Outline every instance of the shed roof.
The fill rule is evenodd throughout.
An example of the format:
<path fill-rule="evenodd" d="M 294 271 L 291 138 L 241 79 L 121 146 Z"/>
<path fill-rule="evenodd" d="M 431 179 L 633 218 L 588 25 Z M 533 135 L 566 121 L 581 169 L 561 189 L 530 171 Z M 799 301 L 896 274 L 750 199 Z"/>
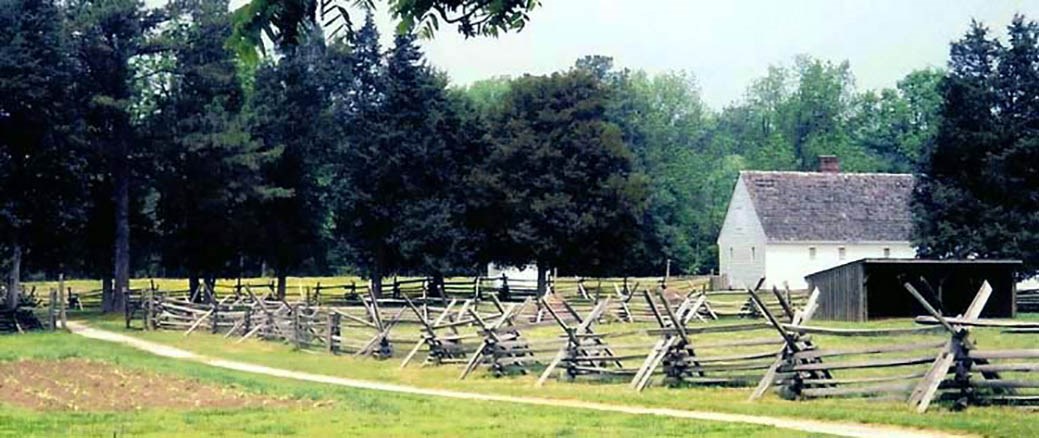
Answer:
<path fill-rule="evenodd" d="M 810 278 L 836 270 L 840 270 L 852 265 L 901 265 L 924 266 L 928 265 L 935 266 L 946 266 L 950 265 L 957 266 L 969 265 L 974 266 L 993 266 L 1008 267 L 1018 269 L 1024 264 L 1021 260 L 1013 259 L 938 259 L 894 258 L 864 258 L 851 261 L 806 275 L 806 279 Z"/>
<path fill-rule="evenodd" d="M 771 241 L 889 241 L 896 242 L 909 241 L 912 225 L 909 204 L 915 177 L 907 174 L 811 172 L 745 171 L 740 174 L 745 183 L 766 236 Z"/>

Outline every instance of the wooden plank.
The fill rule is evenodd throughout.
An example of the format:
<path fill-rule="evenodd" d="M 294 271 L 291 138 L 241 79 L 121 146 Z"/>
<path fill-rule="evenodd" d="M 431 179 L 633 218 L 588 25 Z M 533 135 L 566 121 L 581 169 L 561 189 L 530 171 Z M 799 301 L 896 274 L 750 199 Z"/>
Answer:
<path fill-rule="evenodd" d="M 971 368 L 972 371 L 985 372 L 1039 372 L 1039 363 L 1012 363 L 1008 364 L 995 364 L 973 365 Z"/>
<path fill-rule="evenodd" d="M 702 356 L 698 355 L 688 359 L 690 360 L 702 363 L 739 361 L 756 360 L 774 357 L 776 352 L 758 352 L 756 353 L 748 353 L 723 356 Z"/>
<path fill-rule="evenodd" d="M 937 342 L 932 342 L 901 345 L 897 344 L 893 345 L 882 345 L 859 348 L 843 349 L 833 349 L 827 350 L 823 349 L 807 350 L 796 353 L 792 356 L 796 359 L 808 359 L 837 356 L 865 354 L 874 354 L 894 352 L 901 352 L 925 349 L 937 349 L 947 344 L 946 340 Z"/>
<path fill-rule="evenodd" d="M 856 384 L 871 383 L 918 379 L 926 376 L 926 372 L 912 373 L 888 376 L 853 378 L 840 378 L 818 379 L 804 379 L 800 382 L 806 385 L 827 385 Z"/>
<path fill-rule="evenodd" d="M 773 362 L 767 369 L 749 398 L 749 401 L 754 401 L 762 397 L 775 380 L 775 377 L 778 370 L 784 363 L 784 357 L 787 350 L 785 345 L 775 354 L 775 358 Z"/>
<path fill-rule="evenodd" d="M 871 337 L 912 335 L 929 334 L 942 331 L 941 328 L 931 327 L 898 328 L 880 329 L 866 329 L 838 328 L 811 326 L 787 324 L 782 324 L 783 328 L 795 332 L 803 334 L 831 335 L 838 336 L 854 336 Z"/>
<path fill-rule="evenodd" d="M 990 319 L 979 319 L 971 320 L 964 318 L 944 318 L 951 324 L 972 327 L 983 327 L 1012 329 L 1031 330 L 1039 330 L 1039 322 L 1017 321 Z M 918 316 L 913 320 L 919 324 L 935 325 L 940 323 L 932 316 Z"/>
<path fill-rule="evenodd" d="M 927 356 L 923 356 L 903 358 L 890 358 L 861 361 L 843 362 L 814 363 L 798 364 L 794 365 L 791 369 L 793 371 L 814 371 L 846 369 L 855 369 L 878 368 L 892 367 L 923 364 L 931 362 L 935 359 L 932 354 Z"/>
<path fill-rule="evenodd" d="M 976 380 L 971 382 L 971 385 L 980 388 L 1039 388 L 1039 381 L 1021 380 L 1014 380 L 1004 379 L 1002 380 Z"/>
<path fill-rule="evenodd" d="M 987 303 L 992 293 L 992 288 L 986 279 L 983 283 L 981 287 L 964 314 L 963 319 L 969 321 L 975 320 L 980 316 L 983 309 Z"/>
<path fill-rule="evenodd" d="M 926 375 L 916 386 L 911 393 L 909 400 L 911 405 L 913 405 L 918 413 L 922 413 L 926 411 L 933 399 L 941 383 L 944 379 L 953 363 L 955 356 L 952 351 L 952 345 L 950 340 L 950 346 L 936 357 Z"/>
<path fill-rule="evenodd" d="M 968 350 L 968 357 L 972 359 L 1026 359 L 1039 358 L 1039 349 L 1014 349 L 1010 350 Z"/>

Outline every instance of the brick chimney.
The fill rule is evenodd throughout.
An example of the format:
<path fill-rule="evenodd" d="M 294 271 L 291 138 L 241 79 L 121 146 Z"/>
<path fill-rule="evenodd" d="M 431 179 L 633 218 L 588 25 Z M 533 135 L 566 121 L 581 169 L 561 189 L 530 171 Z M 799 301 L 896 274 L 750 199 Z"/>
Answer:
<path fill-rule="evenodd" d="M 818 171 L 825 173 L 840 173 L 840 165 L 839 158 L 834 155 L 819 155 L 818 158 L 819 166 Z"/>

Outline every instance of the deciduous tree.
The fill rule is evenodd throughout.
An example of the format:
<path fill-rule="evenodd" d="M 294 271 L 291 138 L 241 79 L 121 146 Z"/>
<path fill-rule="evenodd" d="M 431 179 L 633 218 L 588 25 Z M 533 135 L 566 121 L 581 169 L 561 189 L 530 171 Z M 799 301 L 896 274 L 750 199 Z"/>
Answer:
<path fill-rule="evenodd" d="M 493 256 L 494 261 L 510 265 L 538 264 L 540 290 L 544 290 L 548 270 L 555 267 L 566 271 L 588 273 L 606 272 L 619 265 L 637 236 L 638 222 L 645 206 L 646 184 L 645 177 L 634 171 L 634 156 L 623 141 L 620 129 L 605 119 L 609 92 L 596 77 L 584 70 L 577 70 L 540 77 L 528 76 L 516 79 L 506 97 L 496 130 L 496 146 L 486 162 L 491 175 L 486 179 L 497 191 L 501 219 L 491 236 L 490 244 L 499 249 Z"/>

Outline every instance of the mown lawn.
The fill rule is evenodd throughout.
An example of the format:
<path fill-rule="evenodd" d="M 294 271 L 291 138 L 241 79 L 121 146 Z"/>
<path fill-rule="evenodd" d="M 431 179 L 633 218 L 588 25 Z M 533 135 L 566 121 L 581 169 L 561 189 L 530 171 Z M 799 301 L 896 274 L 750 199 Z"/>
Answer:
<path fill-rule="evenodd" d="M 110 412 L 30 411 L 0 402 L 0 436 L 262 436 L 502 436 L 758 436 L 773 437 L 798 435 L 789 431 L 753 426 L 531 406 L 422 397 L 336 387 L 242 374 L 197 364 L 152 356 L 130 348 L 62 333 L 39 333 L 19 336 L 0 336 L 0 361 L 27 359 L 59 360 L 67 358 L 80 358 L 106 362 L 123 369 L 143 370 L 193 379 L 265 396 L 302 400 L 290 407 L 264 408 L 208 409 L 203 406 L 192 410 L 147 409 L 134 412 Z M 360 367 L 382 370 L 386 364 L 295 352 L 277 344 L 254 342 L 236 346 L 227 356 L 237 358 L 264 357 L 286 367 L 296 360 L 306 369 L 320 370 L 331 374 L 350 375 L 349 369 Z M 206 351 L 219 352 L 230 343 L 217 337 L 203 335 L 187 339 L 187 343 Z M 178 333 L 137 333 L 149 338 L 177 343 Z"/>
<path fill-rule="evenodd" d="M 692 387 L 669 388 L 656 385 L 639 394 L 630 390 L 626 383 L 578 382 L 563 382 L 552 380 L 541 389 L 534 386 L 536 375 L 495 378 L 480 370 L 463 382 L 458 379 L 460 366 L 420 367 L 416 363 L 402 370 L 398 359 L 382 361 L 310 351 L 295 351 L 289 346 L 277 343 L 251 340 L 240 343 L 209 334 L 192 334 L 189 338 L 175 332 L 148 332 L 134 331 L 134 335 L 215 357 L 244 361 L 308 372 L 413 385 L 423 387 L 451 389 L 474 392 L 535 396 L 648 406 L 753 414 L 811 418 L 825 420 L 885 424 L 972 433 L 980 435 L 1013 437 L 1034 435 L 1035 413 L 1014 407 L 973 407 L 963 412 L 955 412 L 947 405 L 936 405 L 926 414 L 915 414 L 901 401 L 882 401 L 857 398 L 786 401 L 771 393 L 757 402 L 746 401 L 751 389 L 745 388 Z M 1034 336 L 1003 334 L 996 330 L 976 329 L 975 336 L 982 348 L 1035 348 Z M 816 343 L 831 348 L 940 339 L 945 335 L 890 338 L 837 337 L 815 336 Z M 870 327 L 905 327 L 914 325 L 909 319 L 870 323 Z M 532 338 L 557 336 L 560 332 L 547 328 L 539 328 L 530 332 Z M 629 330 L 633 327 L 624 323 L 598 327 L 598 331 Z M 752 331 L 725 335 L 741 338 L 760 337 L 768 331 Z M 91 323 L 114 329 L 121 327 L 116 322 L 95 320 Z M 843 326 L 849 325 L 829 323 L 824 325 Z"/>

